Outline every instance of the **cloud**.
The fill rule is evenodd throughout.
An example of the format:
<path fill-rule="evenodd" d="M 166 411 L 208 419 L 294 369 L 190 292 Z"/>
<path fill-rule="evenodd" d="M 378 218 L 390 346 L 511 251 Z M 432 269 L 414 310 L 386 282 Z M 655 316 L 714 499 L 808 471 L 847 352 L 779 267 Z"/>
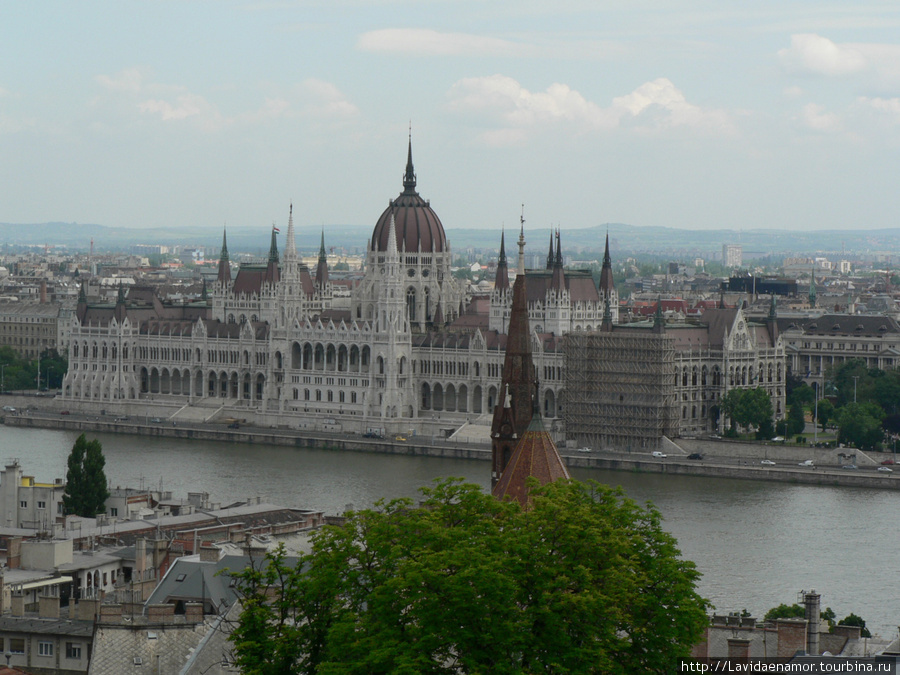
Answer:
<path fill-rule="evenodd" d="M 301 89 L 305 104 L 303 109 L 305 114 L 314 117 L 336 119 L 345 119 L 357 117 L 359 113 L 359 109 L 347 99 L 337 86 L 331 83 L 313 78 L 309 78 L 302 83 Z"/>
<path fill-rule="evenodd" d="M 791 47 L 778 50 L 778 57 L 785 69 L 790 73 L 831 77 L 866 76 L 875 78 L 876 84 L 894 86 L 900 85 L 900 45 L 869 43 L 849 43 L 839 44 L 817 34 L 796 34 L 791 37 Z"/>
<path fill-rule="evenodd" d="M 821 132 L 835 132 L 840 131 L 842 126 L 840 116 L 833 113 L 826 113 L 823 106 L 813 103 L 809 103 L 802 108 L 800 119 L 805 126 L 813 130 Z"/>
<path fill-rule="evenodd" d="M 215 131 L 235 125 L 257 125 L 294 114 L 334 121 L 340 121 L 358 116 L 359 111 L 334 84 L 315 79 L 308 79 L 299 85 L 269 94 L 257 108 L 230 115 L 223 114 L 215 102 L 182 86 L 154 81 L 151 75 L 133 67 L 114 75 L 97 75 L 94 80 L 107 92 L 105 96 L 97 99 L 97 104 L 138 111 L 144 117 L 157 119 L 164 123 L 192 122 L 207 131 Z M 229 88 L 213 90 L 211 96 L 220 97 L 223 91 L 230 95 L 236 93 Z"/>
<path fill-rule="evenodd" d="M 627 123 L 643 131 L 688 127 L 706 132 L 731 133 L 734 129 L 729 116 L 722 110 L 707 110 L 688 102 L 682 92 L 668 79 L 662 78 L 643 84 L 629 94 L 615 98 L 610 106 L 604 107 L 587 99 L 580 93 L 564 84 L 554 83 L 544 92 L 530 92 L 514 79 L 503 75 L 463 79 L 454 84 L 448 94 L 451 109 L 464 113 L 488 114 L 504 125 L 503 132 L 493 131 L 482 139 L 493 145 L 505 141 L 520 145 L 527 130 L 543 125 L 563 123 L 581 133 L 613 130 Z"/>
<path fill-rule="evenodd" d="M 382 29 L 361 34 L 357 42 L 357 47 L 363 51 L 425 55 L 430 56 L 523 56 L 531 50 L 529 46 L 497 38 L 460 33 L 443 33 L 428 29 Z"/>
<path fill-rule="evenodd" d="M 859 97 L 858 102 L 869 109 L 886 114 L 896 122 L 900 122 L 900 98 L 889 98 L 891 99 L 877 98 Z"/>
<path fill-rule="evenodd" d="M 95 76 L 95 81 L 99 83 L 104 88 L 112 91 L 136 93 L 140 92 L 142 88 L 142 76 L 140 71 L 136 68 L 123 70 L 123 71 L 114 76 L 102 75 Z"/>
<path fill-rule="evenodd" d="M 778 56 L 784 66 L 791 72 L 818 74 L 830 76 L 844 75 L 861 71 L 866 67 L 866 59 L 857 49 L 847 46 L 840 46 L 828 39 L 814 34 L 796 34 L 791 37 L 791 44 L 790 48 L 779 50 Z"/>
<path fill-rule="evenodd" d="M 145 113 L 157 114 L 164 120 L 179 120 L 194 116 L 200 115 L 204 106 L 205 101 L 198 97 L 190 95 L 185 95 L 177 97 L 177 104 L 173 104 L 163 100 L 153 99 L 144 101 L 138 104 L 138 109 Z"/>

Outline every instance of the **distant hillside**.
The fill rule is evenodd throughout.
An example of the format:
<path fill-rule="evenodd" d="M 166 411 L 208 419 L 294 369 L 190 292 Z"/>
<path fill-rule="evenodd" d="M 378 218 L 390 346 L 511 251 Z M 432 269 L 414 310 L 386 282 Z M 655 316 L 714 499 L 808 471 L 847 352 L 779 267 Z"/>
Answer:
<path fill-rule="evenodd" d="M 900 252 L 900 229 L 846 231 L 790 232 L 779 230 L 688 230 L 660 227 L 641 227 L 618 223 L 611 223 L 582 229 L 562 230 L 562 242 L 565 251 L 601 251 L 608 231 L 612 250 L 619 255 L 634 253 L 680 255 L 720 256 L 722 244 L 742 244 L 746 258 L 773 255 L 826 253 L 833 256 L 843 251 L 850 253 Z M 202 246 L 216 251 L 221 243 L 222 228 L 197 228 L 187 231 L 181 228 L 133 229 L 92 224 L 54 222 L 33 224 L 16 224 L 0 223 L 0 245 L 63 245 L 75 250 L 87 251 L 93 238 L 95 251 L 126 251 L 135 245 Z M 349 253 L 364 253 L 372 227 L 357 225 L 331 225 L 326 228 L 326 248 Z M 493 250 L 499 247 L 500 231 L 493 229 L 447 229 L 452 249 L 461 253 L 468 247 Z M 236 227 L 228 230 L 229 251 L 233 253 L 265 254 L 269 245 L 269 232 L 258 228 Z M 526 231 L 529 252 L 544 251 L 549 245 L 550 228 L 534 228 Z M 317 250 L 319 243 L 319 233 L 312 236 L 306 227 L 297 233 L 297 247 L 306 252 Z M 507 253 L 515 256 L 518 231 L 511 229 L 507 234 Z M 283 246 L 284 236 L 282 232 L 278 243 Z"/>

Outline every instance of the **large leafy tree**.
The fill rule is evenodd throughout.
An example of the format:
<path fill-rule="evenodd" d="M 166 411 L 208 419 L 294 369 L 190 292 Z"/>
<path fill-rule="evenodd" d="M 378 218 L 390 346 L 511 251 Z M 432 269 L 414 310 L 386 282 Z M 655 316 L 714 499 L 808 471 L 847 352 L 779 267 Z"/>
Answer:
<path fill-rule="evenodd" d="M 736 424 L 745 427 L 755 427 L 761 430 L 767 429 L 772 426 L 773 409 L 770 397 L 764 388 L 755 388 L 751 389 L 731 389 L 723 399 L 722 408 L 730 417 L 732 421 L 732 427 Z"/>
<path fill-rule="evenodd" d="M 870 402 L 864 403 L 848 403 L 840 409 L 837 419 L 839 429 L 838 440 L 844 444 L 864 450 L 873 450 L 884 440 L 884 431 L 882 427 L 882 420 L 885 416 L 883 411 L 877 404 Z"/>
<path fill-rule="evenodd" d="M 681 560 L 675 540 L 662 529 L 658 511 L 636 505 L 620 491 L 595 483 L 563 481 L 544 486 L 532 485 L 530 507 L 524 510 L 515 502 L 499 502 L 478 487 L 450 479 L 423 490 L 424 502 L 417 508 L 407 499 L 378 503 L 375 508 L 350 514 L 343 526 L 327 526 L 315 538 L 312 553 L 289 565 L 282 551 L 237 574 L 244 610 L 232 636 L 236 661 L 243 673 L 414 674 L 581 672 L 628 673 L 669 673 L 700 637 L 706 622 L 706 602 L 694 590 L 698 575 L 692 563 Z"/>
<path fill-rule="evenodd" d="M 93 517 L 105 511 L 105 502 L 109 495 L 105 470 L 105 460 L 100 442 L 96 439 L 88 441 L 83 433 L 76 440 L 68 459 L 68 468 L 66 478 L 66 486 L 63 498 L 64 507 L 67 514 L 85 517 Z"/>

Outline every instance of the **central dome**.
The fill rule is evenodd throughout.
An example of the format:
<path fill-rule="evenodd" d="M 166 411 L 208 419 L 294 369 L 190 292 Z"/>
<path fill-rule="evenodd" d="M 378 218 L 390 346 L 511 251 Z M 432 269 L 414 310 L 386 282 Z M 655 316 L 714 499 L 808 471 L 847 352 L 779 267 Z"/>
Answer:
<path fill-rule="evenodd" d="M 407 166 L 403 182 L 404 190 L 396 199 L 392 200 L 389 206 L 382 214 L 377 222 L 372 236 L 371 247 L 373 251 L 386 251 L 389 239 L 389 229 L 392 218 L 395 224 L 395 231 L 398 249 L 407 252 L 442 253 L 447 251 L 447 243 L 444 229 L 438 217 L 427 201 L 421 198 L 416 190 L 416 178 L 413 167 L 410 139 Z"/>

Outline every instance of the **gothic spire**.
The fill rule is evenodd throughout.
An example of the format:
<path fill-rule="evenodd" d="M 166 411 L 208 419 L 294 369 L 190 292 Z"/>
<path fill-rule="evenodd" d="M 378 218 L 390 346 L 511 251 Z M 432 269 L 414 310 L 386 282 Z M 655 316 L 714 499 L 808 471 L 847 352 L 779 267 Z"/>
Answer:
<path fill-rule="evenodd" d="M 270 263 L 277 263 L 279 258 L 278 254 L 277 239 L 276 235 L 278 231 L 273 222 L 271 237 L 271 241 L 269 254 L 268 261 Z"/>
<path fill-rule="evenodd" d="M 289 212 L 289 218 L 286 236 L 285 253 L 285 260 L 293 260 L 297 258 L 296 253 L 295 236 L 292 212 L 292 203 L 291 201 Z"/>
<path fill-rule="evenodd" d="M 522 206 L 522 212 L 520 218 L 520 233 L 518 243 L 519 252 L 517 274 L 520 275 L 525 275 L 524 254 L 525 243 L 524 230 L 524 203 Z"/>
<path fill-rule="evenodd" d="M 561 251 L 560 232 L 559 228 L 557 228 L 556 235 L 556 251 L 555 256 L 554 267 L 563 268 L 563 263 Z"/>
<path fill-rule="evenodd" d="M 812 272 L 809 293 L 809 303 L 811 308 L 815 308 L 816 304 L 816 297 L 815 274 L 815 270 L 813 267 Z"/>
<path fill-rule="evenodd" d="M 549 250 L 546 262 L 546 269 L 552 269 L 554 261 L 554 242 L 553 231 L 551 227 Z"/>
<path fill-rule="evenodd" d="M 661 296 L 658 296 L 657 303 L 656 311 L 654 317 L 653 332 L 664 332 L 665 326 L 665 321 L 662 310 L 662 303 Z"/>
<path fill-rule="evenodd" d="M 501 243 L 494 288 L 499 291 L 505 291 L 509 289 L 508 270 L 507 260 L 505 250 L 505 229 L 501 234 Z"/>
<path fill-rule="evenodd" d="M 411 128 L 410 126 L 407 164 L 403 182 L 404 188 L 404 192 L 409 193 L 415 193 L 416 183 L 416 176 L 414 171 L 411 144 Z"/>
<path fill-rule="evenodd" d="M 327 258 L 324 240 L 324 227 L 322 231 L 318 262 L 316 272 L 316 283 L 320 288 L 325 286 L 327 284 L 328 278 Z"/>
<path fill-rule="evenodd" d="M 223 241 L 219 257 L 217 281 L 224 283 L 227 283 L 231 281 L 231 274 L 228 250 L 227 247 L 227 232 L 223 226 Z"/>
<path fill-rule="evenodd" d="M 614 289 L 614 284 L 613 273 L 611 267 L 611 259 L 609 249 L 609 236 L 607 231 L 604 257 L 601 272 L 599 286 L 602 295 L 609 299 Z"/>

